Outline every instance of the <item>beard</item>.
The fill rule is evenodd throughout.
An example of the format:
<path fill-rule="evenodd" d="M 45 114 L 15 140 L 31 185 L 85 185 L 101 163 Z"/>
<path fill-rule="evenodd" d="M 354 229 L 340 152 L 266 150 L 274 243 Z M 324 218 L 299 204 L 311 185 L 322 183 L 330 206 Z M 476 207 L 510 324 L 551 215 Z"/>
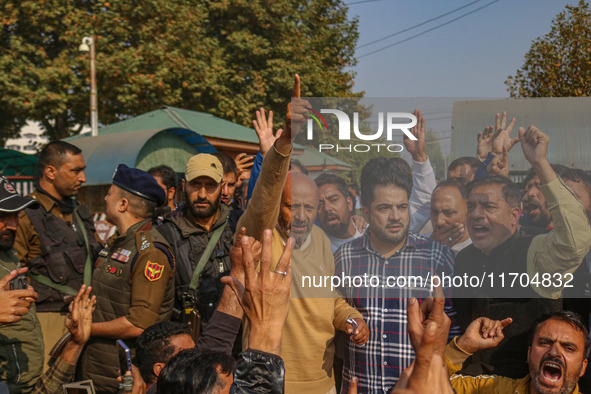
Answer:
<path fill-rule="evenodd" d="M 323 230 L 328 234 L 334 237 L 339 238 L 345 235 L 347 232 L 349 225 L 350 217 L 348 220 L 344 220 L 337 214 L 329 211 L 320 223 Z M 335 219 L 339 222 L 332 224 L 328 224 L 329 221 Z"/>
<path fill-rule="evenodd" d="M 221 198 L 221 192 L 213 203 L 206 199 L 197 198 L 195 201 L 191 201 L 187 193 L 185 193 L 185 198 L 188 203 L 187 205 L 194 217 L 199 219 L 212 217 L 220 208 Z M 208 204 L 208 208 L 197 208 L 195 205 L 198 204 Z"/>
<path fill-rule="evenodd" d="M 372 226 L 370 225 L 372 233 L 379 239 L 383 242 L 390 243 L 395 245 L 400 243 L 404 241 L 408 235 L 409 231 L 409 223 L 404 223 L 401 221 L 393 221 L 386 224 L 385 228 L 376 228 L 379 226 Z M 399 225 L 402 227 L 401 231 L 397 234 L 393 234 L 387 231 L 386 228 L 393 225 Z"/>
<path fill-rule="evenodd" d="M 538 393 L 545 394 L 571 394 L 578 382 L 580 371 L 572 376 L 570 376 L 564 364 L 560 358 L 544 357 L 540 362 L 540 363 L 536 370 L 530 371 L 531 378 Z M 543 364 L 547 361 L 552 361 L 562 366 L 564 376 L 562 385 L 557 392 L 555 388 L 549 388 L 543 385 L 540 380 L 540 376 L 543 372 Z"/>
<path fill-rule="evenodd" d="M 15 240 L 15 231 L 13 230 L 5 230 L 1 232 L 0 233 L 0 250 L 5 251 L 10 251 L 13 247 Z"/>
<path fill-rule="evenodd" d="M 311 223 L 307 220 L 302 221 L 293 219 L 290 228 L 291 237 L 293 238 L 295 248 L 299 249 L 302 245 L 310 233 L 312 227 Z M 306 227 L 305 233 L 295 233 L 291 230 L 291 226 L 300 227 Z"/>

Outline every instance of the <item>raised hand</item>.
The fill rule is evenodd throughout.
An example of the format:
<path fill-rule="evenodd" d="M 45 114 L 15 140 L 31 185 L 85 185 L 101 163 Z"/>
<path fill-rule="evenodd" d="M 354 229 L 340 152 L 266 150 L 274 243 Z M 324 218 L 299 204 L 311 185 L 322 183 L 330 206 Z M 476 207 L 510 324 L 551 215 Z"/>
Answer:
<path fill-rule="evenodd" d="M 405 135 L 403 141 L 406 148 L 412 156 L 414 161 L 421 162 L 425 162 L 428 158 L 425 153 L 426 145 L 426 130 L 425 132 L 426 124 L 425 119 L 422 115 L 422 112 L 417 109 L 416 108 L 413 112 L 417 119 L 417 123 L 414 127 L 409 130 L 417 139 L 416 141 L 412 140 Z"/>
<path fill-rule="evenodd" d="M 480 317 L 472 322 L 468 327 L 465 332 L 457 341 L 458 347 L 468 353 L 474 353 L 480 350 L 496 347 L 504 338 L 503 329 L 513 322 L 512 318 L 508 318 L 501 320 L 494 320 L 484 317 Z"/>
<path fill-rule="evenodd" d="M 69 308 L 70 312 L 67 317 L 66 325 L 72 336 L 73 341 L 79 344 L 83 344 L 87 342 L 91 333 L 92 319 L 92 315 L 96 305 L 96 296 L 89 297 L 92 291 L 92 287 L 86 287 L 86 285 L 82 285 L 77 295 L 70 305 Z"/>
<path fill-rule="evenodd" d="M 433 321 L 436 325 L 437 331 L 436 335 L 439 338 L 437 351 L 442 355 L 444 352 L 448 334 L 451 323 L 450 319 L 444 312 L 445 299 L 441 287 L 435 287 L 435 298 L 431 297 L 424 300 L 419 307 L 418 299 L 413 297 L 409 300 L 407 309 L 408 329 L 411 343 L 416 352 L 421 345 L 422 339 L 424 335 L 427 324 Z"/>
<path fill-rule="evenodd" d="M 27 272 L 27 268 L 23 268 L 18 270 L 14 270 L 0 280 L 0 324 L 8 324 L 17 322 L 21 320 L 23 316 L 27 314 L 31 305 L 38 297 L 38 295 L 30 285 L 27 289 L 15 290 L 9 290 L 9 282 L 18 275 L 21 275 Z"/>
<path fill-rule="evenodd" d="M 244 235 L 241 242 L 245 275 L 245 291 L 241 295 L 234 280 L 228 283 L 236 294 L 250 322 L 249 347 L 253 349 L 279 355 L 282 329 L 289 310 L 289 298 L 291 286 L 291 267 L 290 263 L 291 251 L 291 239 L 287 242 L 282 255 L 274 270 L 270 271 L 271 263 L 272 234 L 271 230 L 265 230 L 263 236 L 262 252 L 261 256 L 260 271 L 256 273 L 250 238 Z"/>
<path fill-rule="evenodd" d="M 283 129 L 279 129 L 274 136 L 273 129 L 273 111 L 268 111 L 268 118 L 265 118 L 265 110 L 266 109 L 262 108 L 256 111 L 256 120 L 253 120 L 253 125 L 259 139 L 259 146 L 261 154 L 265 156 L 268 151 L 273 145 L 277 139 L 282 135 Z"/>
<path fill-rule="evenodd" d="M 509 177 L 509 172 L 508 153 L 506 147 L 503 147 L 503 151 L 500 156 L 496 155 L 492 161 L 491 161 L 487 167 L 487 171 L 490 176 L 500 176 Z"/>
<path fill-rule="evenodd" d="M 495 132 L 492 138 L 492 152 L 496 155 L 502 155 L 504 147 L 508 153 L 516 143 L 520 141 L 519 137 L 513 138 L 512 139 L 510 135 L 516 121 L 514 117 L 506 128 L 507 113 L 503 111 L 502 116 L 497 113 L 496 118 L 495 125 L 496 123 Z"/>
<path fill-rule="evenodd" d="M 482 160 L 486 159 L 488 153 L 492 152 L 492 144 L 493 130 L 493 126 L 486 126 L 482 133 L 478 133 L 477 141 L 478 141 L 477 149 L 477 153 L 478 157 Z"/>
<path fill-rule="evenodd" d="M 411 366 L 404 370 L 391 393 L 419 393 L 442 394 L 450 394 L 455 393 L 451 386 L 448 371 L 445 365 L 443 355 L 439 352 L 440 342 L 440 334 L 436 322 L 430 321 L 427 325 L 420 346 L 416 351 L 416 357 Z"/>
<path fill-rule="evenodd" d="M 248 171 L 253 166 L 254 162 L 254 158 L 253 156 L 249 156 L 245 153 L 241 153 L 236 156 L 234 160 L 236 164 L 237 168 L 237 173 L 236 177 L 238 180 L 242 174 L 243 173 Z"/>
<path fill-rule="evenodd" d="M 546 160 L 546 156 L 550 138 L 534 126 L 530 125 L 526 131 L 523 127 L 519 128 L 519 138 L 521 142 L 522 150 L 525 157 L 532 165 Z"/>

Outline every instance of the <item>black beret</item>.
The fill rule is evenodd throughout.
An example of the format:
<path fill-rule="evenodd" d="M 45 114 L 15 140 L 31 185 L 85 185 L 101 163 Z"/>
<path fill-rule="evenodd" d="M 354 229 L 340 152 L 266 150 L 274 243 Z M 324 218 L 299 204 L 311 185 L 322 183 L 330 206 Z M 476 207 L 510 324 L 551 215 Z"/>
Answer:
<path fill-rule="evenodd" d="M 130 168 L 124 164 L 119 164 L 114 172 L 112 183 L 117 186 L 128 192 L 150 201 L 155 202 L 160 206 L 164 205 L 166 202 L 166 195 L 163 189 L 157 182 L 153 176 L 143 171 L 136 168 Z"/>

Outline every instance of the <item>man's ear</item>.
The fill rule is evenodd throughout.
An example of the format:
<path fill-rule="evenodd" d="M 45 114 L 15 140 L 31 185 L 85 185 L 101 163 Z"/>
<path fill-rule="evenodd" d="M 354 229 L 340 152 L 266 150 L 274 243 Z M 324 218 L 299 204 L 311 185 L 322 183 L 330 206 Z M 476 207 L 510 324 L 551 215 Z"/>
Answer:
<path fill-rule="evenodd" d="M 588 360 L 589 359 L 585 358 L 582 363 L 581 370 L 579 374 L 579 377 L 582 377 L 584 374 L 586 370 L 588 364 Z"/>
<path fill-rule="evenodd" d="M 347 196 L 346 199 L 349 212 L 350 213 L 352 213 L 354 209 L 353 200 L 351 196 Z"/>
<path fill-rule="evenodd" d="M 117 203 L 117 207 L 118 211 L 122 213 L 128 211 L 129 207 L 129 201 L 125 198 L 123 197 L 122 199 L 121 197 Z"/>
<path fill-rule="evenodd" d="M 153 366 L 153 371 L 154 375 L 158 378 L 162 370 L 165 366 L 165 363 L 155 363 Z"/>
<path fill-rule="evenodd" d="M 515 208 L 511 208 L 510 212 L 511 218 L 511 224 L 513 225 L 517 225 L 521 216 L 522 211 L 521 210 L 520 208 L 514 207 Z"/>
<path fill-rule="evenodd" d="M 52 181 L 55 180 L 55 179 L 57 175 L 57 168 L 53 166 L 49 165 L 47 165 L 44 170 L 44 171 L 43 175 L 48 179 Z"/>
<path fill-rule="evenodd" d="M 370 212 L 368 208 L 364 206 L 361 207 L 363 208 L 361 208 L 363 216 L 367 223 L 369 223 L 370 222 L 369 217 Z"/>
<path fill-rule="evenodd" d="M 176 192 L 176 188 L 174 187 L 172 187 L 168 189 L 168 199 L 170 199 L 174 198 L 175 192 Z"/>

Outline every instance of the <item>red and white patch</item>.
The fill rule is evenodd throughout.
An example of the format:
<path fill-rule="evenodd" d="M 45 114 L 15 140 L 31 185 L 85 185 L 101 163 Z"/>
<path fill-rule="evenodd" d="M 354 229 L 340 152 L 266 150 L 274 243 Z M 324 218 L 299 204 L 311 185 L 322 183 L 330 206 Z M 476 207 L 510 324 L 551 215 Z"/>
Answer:
<path fill-rule="evenodd" d="M 4 183 L 4 187 L 6 191 L 13 194 L 17 192 L 15 190 L 14 188 L 10 182 L 6 180 Z"/>

